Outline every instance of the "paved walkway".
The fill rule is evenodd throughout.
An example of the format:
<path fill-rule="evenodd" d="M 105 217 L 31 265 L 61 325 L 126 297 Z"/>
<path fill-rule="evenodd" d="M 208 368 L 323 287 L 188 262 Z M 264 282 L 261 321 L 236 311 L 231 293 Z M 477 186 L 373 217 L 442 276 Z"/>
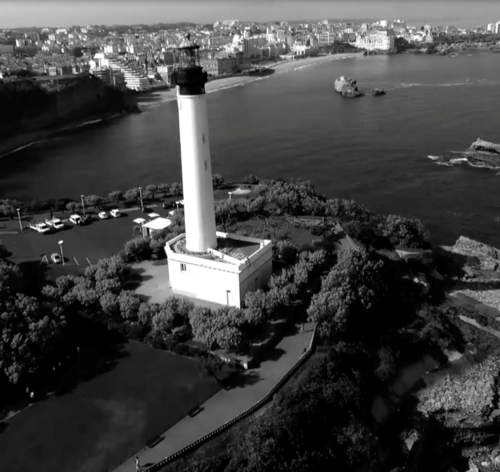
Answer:
<path fill-rule="evenodd" d="M 293 366 L 303 353 L 310 341 L 313 331 L 313 323 L 307 323 L 303 334 L 299 329 L 297 334 L 286 336 L 278 345 L 269 357 L 275 359 L 264 361 L 258 369 L 249 370 L 246 374 L 247 384 L 235 387 L 227 391 L 223 389 L 201 405 L 202 411 L 193 417 L 187 416 L 168 430 L 162 435 L 163 439 L 153 448 L 144 448 L 136 454 L 139 458 L 142 466 L 150 466 L 171 455 L 211 432 L 247 410 L 264 397 L 284 376 Z M 114 472 L 135 472 L 135 454 L 117 468 Z"/>

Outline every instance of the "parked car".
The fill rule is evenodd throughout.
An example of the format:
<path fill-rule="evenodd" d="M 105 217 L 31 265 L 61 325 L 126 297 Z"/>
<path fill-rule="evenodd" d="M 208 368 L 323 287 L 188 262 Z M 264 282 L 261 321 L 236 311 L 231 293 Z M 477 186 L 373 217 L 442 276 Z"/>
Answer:
<path fill-rule="evenodd" d="M 98 217 L 101 219 L 107 219 L 109 216 L 107 212 L 103 211 L 99 213 L 98 212 Z"/>
<path fill-rule="evenodd" d="M 162 201 L 161 204 L 162 208 L 165 209 L 171 208 L 173 206 L 171 202 L 166 201 Z"/>
<path fill-rule="evenodd" d="M 121 217 L 121 214 L 119 209 L 112 209 L 110 212 L 111 216 L 115 218 Z"/>
<path fill-rule="evenodd" d="M 50 256 L 52 261 L 52 262 L 56 264 L 62 263 L 62 259 L 61 255 L 57 254 L 58 253 L 54 253 Z"/>
<path fill-rule="evenodd" d="M 43 234 L 50 232 L 50 228 L 47 224 L 40 222 L 31 222 L 29 225 L 30 229 L 31 229 L 40 233 Z"/>
<path fill-rule="evenodd" d="M 70 222 L 76 225 L 81 225 L 83 222 L 83 220 L 81 216 L 74 214 L 75 215 L 71 215 L 69 219 Z"/>
<path fill-rule="evenodd" d="M 45 223 L 49 226 L 57 230 L 65 229 L 64 228 L 65 226 L 61 220 L 57 218 L 54 218 L 50 219 L 45 219 Z"/>

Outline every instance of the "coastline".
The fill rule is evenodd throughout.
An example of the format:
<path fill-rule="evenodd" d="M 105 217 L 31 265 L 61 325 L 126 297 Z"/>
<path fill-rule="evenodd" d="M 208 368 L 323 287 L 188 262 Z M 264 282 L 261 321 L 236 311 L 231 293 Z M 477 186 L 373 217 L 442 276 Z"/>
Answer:
<path fill-rule="evenodd" d="M 312 57 L 302 59 L 286 61 L 281 61 L 274 63 L 268 64 L 262 67 L 264 69 L 274 69 L 274 74 L 261 77 L 249 76 L 232 77 L 214 80 L 207 83 L 205 88 L 208 94 L 227 88 L 240 85 L 246 83 L 253 82 L 266 79 L 273 76 L 297 70 L 327 62 L 346 59 L 363 57 L 363 52 L 356 52 L 354 53 L 345 53 L 322 56 Z"/>
<path fill-rule="evenodd" d="M 212 93 L 238 86 L 266 79 L 273 76 L 317 65 L 326 62 L 354 58 L 363 57 L 363 53 L 358 52 L 354 53 L 345 53 L 320 56 L 288 61 L 281 61 L 263 66 L 263 69 L 273 69 L 275 73 L 265 76 L 238 76 L 212 80 L 207 83 L 205 88 L 207 93 Z M 61 133 L 70 132 L 79 128 L 100 122 L 112 119 L 123 115 L 119 113 L 113 112 L 98 116 L 89 116 L 70 124 L 51 129 L 45 129 L 32 131 L 20 134 L 14 137 L 6 139 L 4 143 L 0 142 L 0 159 L 16 152 L 20 150 L 56 136 Z M 167 96 L 162 99 L 158 104 L 176 100 L 175 90 L 169 90 Z M 158 92 L 166 92 L 163 88 L 149 91 L 148 95 Z M 140 108 L 146 110 L 150 107 L 139 104 Z"/>

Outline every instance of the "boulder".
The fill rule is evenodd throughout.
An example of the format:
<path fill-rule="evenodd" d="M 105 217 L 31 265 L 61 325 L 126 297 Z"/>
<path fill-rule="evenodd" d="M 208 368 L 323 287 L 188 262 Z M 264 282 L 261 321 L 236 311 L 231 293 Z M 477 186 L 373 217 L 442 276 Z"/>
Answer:
<path fill-rule="evenodd" d="M 356 80 L 343 76 L 336 79 L 334 85 L 335 91 L 341 95 L 346 98 L 354 98 L 363 96 L 364 94 L 359 91 L 358 89 Z"/>
<path fill-rule="evenodd" d="M 381 96 L 386 94 L 386 93 L 383 89 L 375 88 L 374 88 L 372 92 L 372 95 L 375 96 Z"/>

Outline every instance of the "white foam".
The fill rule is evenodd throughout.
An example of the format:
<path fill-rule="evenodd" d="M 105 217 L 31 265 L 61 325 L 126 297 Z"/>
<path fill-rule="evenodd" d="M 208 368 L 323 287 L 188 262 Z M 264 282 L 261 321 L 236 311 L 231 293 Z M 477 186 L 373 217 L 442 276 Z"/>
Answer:
<path fill-rule="evenodd" d="M 441 158 L 439 157 L 441 156 L 435 156 L 429 155 L 426 157 L 434 161 L 435 161 Z"/>
<path fill-rule="evenodd" d="M 451 158 L 449 162 L 452 164 L 458 164 L 462 162 L 469 162 L 467 158 L 453 158 L 452 160 Z"/>

